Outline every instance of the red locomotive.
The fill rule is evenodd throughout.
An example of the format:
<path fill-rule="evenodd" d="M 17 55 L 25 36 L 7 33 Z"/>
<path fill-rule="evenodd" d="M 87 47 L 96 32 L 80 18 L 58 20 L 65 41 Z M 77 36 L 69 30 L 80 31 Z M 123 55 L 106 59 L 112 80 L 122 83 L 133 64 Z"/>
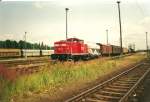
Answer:
<path fill-rule="evenodd" d="M 77 60 L 82 59 L 86 59 L 88 55 L 88 48 L 87 44 L 84 44 L 84 41 L 80 39 L 76 38 L 68 38 L 70 39 L 58 41 L 54 43 L 54 54 L 51 55 L 52 59 L 64 60 L 71 59 Z"/>

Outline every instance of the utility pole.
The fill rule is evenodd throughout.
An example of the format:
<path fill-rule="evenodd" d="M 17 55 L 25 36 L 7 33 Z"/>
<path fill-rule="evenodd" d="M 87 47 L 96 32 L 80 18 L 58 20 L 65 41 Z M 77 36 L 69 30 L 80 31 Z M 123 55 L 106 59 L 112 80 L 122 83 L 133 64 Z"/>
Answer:
<path fill-rule="evenodd" d="M 27 53 L 26 55 L 27 51 L 26 52 L 27 49 L 26 38 L 27 32 L 25 32 L 25 59 L 27 59 Z"/>
<path fill-rule="evenodd" d="M 108 39 L 108 29 L 106 29 L 106 36 L 107 46 L 109 46 Z M 111 48 L 107 47 L 107 50 L 109 54 L 109 58 L 110 56 L 110 49 Z"/>
<path fill-rule="evenodd" d="M 65 8 L 66 14 L 66 41 L 68 37 L 68 12 L 69 8 Z"/>
<path fill-rule="evenodd" d="M 107 46 L 108 44 L 108 29 L 106 29 L 106 36 Z"/>
<path fill-rule="evenodd" d="M 119 18 L 119 22 L 120 32 L 120 42 L 121 52 L 120 50 L 121 54 L 123 54 L 122 47 L 122 32 L 121 19 L 120 6 L 120 1 L 117 1 L 118 7 Z"/>
<path fill-rule="evenodd" d="M 148 40 L 147 36 L 148 32 L 146 32 L 146 44 L 147 56 L 148 58 Z"/>

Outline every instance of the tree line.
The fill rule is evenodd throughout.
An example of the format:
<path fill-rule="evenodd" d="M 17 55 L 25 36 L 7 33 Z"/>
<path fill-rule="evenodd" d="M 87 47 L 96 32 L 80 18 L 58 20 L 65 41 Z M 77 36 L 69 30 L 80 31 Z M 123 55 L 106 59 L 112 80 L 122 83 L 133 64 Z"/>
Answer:
<path fill-rule="evenodd" d="M 22 40 L 18 41 L 18 42 L 14 40 L 6 40 L 4 41 L 0 41 L 0 48 L 10 48 L 23 49 L 38 49 L 47 50 L 45 49 L 49 50 L 53 48 L 49 46 L 44 44 L 43 42 L 41 43 L 34 43 L 26 42 Z"/>

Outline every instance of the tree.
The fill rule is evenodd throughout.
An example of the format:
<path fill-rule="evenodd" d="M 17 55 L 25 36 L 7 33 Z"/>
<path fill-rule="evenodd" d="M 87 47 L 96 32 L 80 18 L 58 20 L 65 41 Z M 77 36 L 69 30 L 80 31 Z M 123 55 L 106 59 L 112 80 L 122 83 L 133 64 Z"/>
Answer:
<path fill-rule="evenodd" d="M 44 45 L 43 41 L 40 45 L 40 42 L 39 44 L 37 43 L 33 43 L 33 44 L 29 42 L 24 42 L 26 41 L 21 40 L 18 42 L 14 40 L 10 40 L 8 39 L 4 41 L 0 41 L 0 48 L 14 48 L 25 49 L 25 45 L 26 43 L 26 48 L 29 49 L 44 49 L 48 48 L 49 50 L 50 47 L 46 45 Z"/>

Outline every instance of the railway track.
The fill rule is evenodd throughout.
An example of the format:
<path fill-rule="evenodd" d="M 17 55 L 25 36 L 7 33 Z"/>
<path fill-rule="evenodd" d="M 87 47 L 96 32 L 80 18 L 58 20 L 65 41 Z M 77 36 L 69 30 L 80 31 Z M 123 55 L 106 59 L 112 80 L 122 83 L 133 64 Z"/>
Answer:
<path fill-rule="evenodd" d="M 108 80 L 93 87 L 92 88 L 85 91 L 79 94 L 72 97 L 65 101 L 66 102 L 136 102 L 133 100 L 137 100 L 134 98 L 136 97 L 142 93 L 143 87 L 144 82 L 146 78 L 150 72 L 150 62 L 149 64 L 147 59 L 146 61 L 143 62 L 120 74 Z"/>
<path fill-rule="evenodd" d="M 25 75 L 34 74 L 32 73 L 42 72 L 40 71 L 45 70 L 45 66 L 49 65 L 50 61 L 49 59 L 30 59 L 28 60 L 15 60 L 1 61 L 0 64 L 0 75 L 5 78 L 9 80 L 14 80 L 18 77 Z"/>
<path fill-rule="evenodd" d="M 5 60 L 7 61 L 3 60 L 5 61 L 0 61 L 0 64 L 2 64 L 7 67 L 15 67 L 19 65 L 26 65 L 30 64 L 43 63 L 48 63 L 51 61 L 48 59 L 44 59 L 40 58 L 42 59 L 38 58 L 40 59 L 31 59 L 25 60 L 27 59 L 15 60 Z"/>

